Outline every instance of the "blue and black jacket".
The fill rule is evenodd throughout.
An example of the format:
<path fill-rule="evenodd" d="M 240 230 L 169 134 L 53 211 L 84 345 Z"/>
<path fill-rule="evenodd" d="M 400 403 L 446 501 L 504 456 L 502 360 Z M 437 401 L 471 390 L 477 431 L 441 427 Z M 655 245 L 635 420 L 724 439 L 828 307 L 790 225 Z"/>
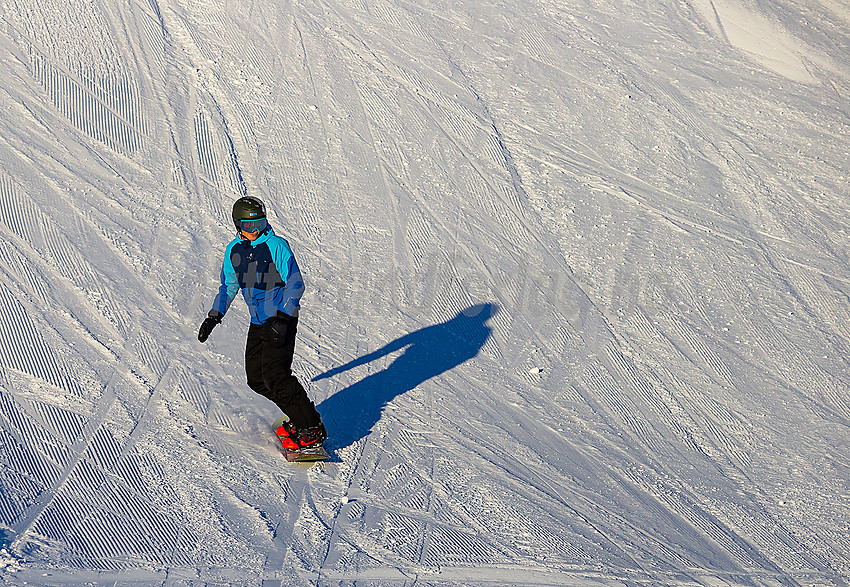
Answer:
<path fill-rule="evenodd" d="M 304 284 L 297 262 L 287 241 L 275 235 L 270 225 L 255 241 L 235 239 L 226 248 L 221 276 L 221 285 L 210 312 L 211 317 L 224 316 L 240 288 L 250 311 L 252 324 L 263 324 L 280 311 L 289 316 L 297 316 L 300 299 L 304 291 Z"/>

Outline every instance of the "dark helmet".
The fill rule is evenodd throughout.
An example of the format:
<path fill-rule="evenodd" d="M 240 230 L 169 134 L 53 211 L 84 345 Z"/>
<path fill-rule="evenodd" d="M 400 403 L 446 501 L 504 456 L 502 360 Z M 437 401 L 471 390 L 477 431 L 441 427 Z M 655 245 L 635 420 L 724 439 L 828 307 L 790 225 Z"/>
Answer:
<path fill-rule="evenodd" d="M 237 228 L 240 228 L 240 222 L 244 220 L 253 220 L 266 217 L 265 207 L 262 201 L 258 198 L 251 196 L 246 196 L 238 199 L 234 204 L 232 210 L 232 218 Z"/>

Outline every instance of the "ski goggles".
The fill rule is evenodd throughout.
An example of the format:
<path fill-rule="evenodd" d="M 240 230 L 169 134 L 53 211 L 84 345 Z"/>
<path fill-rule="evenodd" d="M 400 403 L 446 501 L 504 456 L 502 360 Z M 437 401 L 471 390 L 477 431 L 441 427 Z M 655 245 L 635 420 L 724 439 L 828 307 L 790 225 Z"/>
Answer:
<path fill-rule="evenodd" d="M 255 232 L 261 232 L 265 230 L 268 225 L 267 219 L 265 217 L 261 218 L 248 220 L 241 220 L 239 223 L 239 228 L 244 232 L 249 234 Z"/>

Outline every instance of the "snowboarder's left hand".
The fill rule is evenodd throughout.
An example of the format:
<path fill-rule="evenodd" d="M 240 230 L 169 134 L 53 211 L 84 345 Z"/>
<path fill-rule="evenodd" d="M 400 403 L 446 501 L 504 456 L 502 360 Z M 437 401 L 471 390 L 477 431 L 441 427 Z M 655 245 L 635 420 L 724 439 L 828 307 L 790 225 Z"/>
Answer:
<path fill-rule="evenodd" d="M 284 346 L 287 337 L 290 321 L 293 319 L 279 312 L 278 314 L 267 321 L 268 337 L 269 344 L 274 347 L 280 347 Z"/>

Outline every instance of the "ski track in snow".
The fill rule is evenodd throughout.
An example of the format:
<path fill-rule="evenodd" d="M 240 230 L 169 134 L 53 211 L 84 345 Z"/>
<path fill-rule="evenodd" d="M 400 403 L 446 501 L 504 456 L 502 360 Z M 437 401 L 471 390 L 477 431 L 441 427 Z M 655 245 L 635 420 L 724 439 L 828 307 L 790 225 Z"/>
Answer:
<path fill-rule="evenodd" d="M 700 0 L 676 3 L 497 4 L 320 0 L 314 3 L 192 0 L 74 3 L 61 11 L 36 0 L 21 0 L 0 6 L 0 228 L 7 239 L 0 258 L 0 584 L 313 585 L 846 585 L 850 571 L 848 356 L 850 352 L 850 265 L 848 259 L 847 9 L 839 2 Z M 295 366 L 327 422 L 334 461 L 309 466 L 285 464 L 269 426 L 277 409 L 245 387 L 241 356 L 248 317 L 240 299 L 204 347 L 194 334 L 217 288 L 222 251 L 233 234 L 227 216 L 234 198 L 247 193 L 267 200 L 273 225 L 292 245 L 308 280 Z"/>

